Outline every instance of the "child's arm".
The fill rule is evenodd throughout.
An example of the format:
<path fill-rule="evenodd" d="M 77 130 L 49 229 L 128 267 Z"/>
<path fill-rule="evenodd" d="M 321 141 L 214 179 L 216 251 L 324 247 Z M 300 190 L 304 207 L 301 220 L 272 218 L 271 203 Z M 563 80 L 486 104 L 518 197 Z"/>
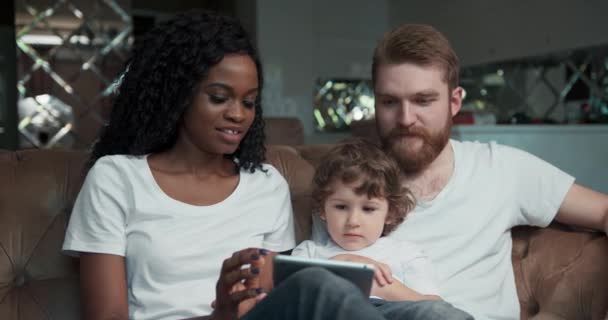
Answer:
<path fill-rule="evenodd" d="M 387 285 L 393 282 L 392 272 L 389 266 L 383 263 L 377 261 L 373 259 L 363 256 L 352 254 L 339 254 L 329 259 L 334 260 L 356 262 L 361 263 L 370 264 L 374 265 L 374 269 L 375 273 L 374 278 L 374 284 L 379 284 L 377 285 L 383 286 Z"/>
<path fill-rule="evenodd" d="M 430 259 L 421 251 L 411 248 L 415 253 L 413 260 L 411 256 L 401 261 L 400 266 L 400 270 L 396 270 L 397 274 L 403 282 L 393 288 L 387 290 L 383 294 L 387 295 L 387 300 L 441 300 L 439 293 L 437 281 Z M 382 291 L 386 288 L 380 288 Z"/>
<path fill-rule="evenodd" d="M 393 283 L 383 286 L 379 286 L 375 280 L 374 282 L 371 293 L 372 296 L 376 296 L 385 300 L 390 301 L 409 301 L 432 300 L 441 300 L 441 297 L 434 295 L 428 295 L 419 293 L 409 288 L 398 280 L 394 279 Z"/>
<path fill-rule="evenodd" d="M 392 277 L 392 271 L 388 265 L 367 257 L 353 254 L 340 254 L 330 258 L 336 260 L 356 262 L 369 264 L 373 264 L 375 266 L 376 272 L 371 292 L 371 295 L 381 298 L 388 301 L 407 301 L 430 300 L 442 300 L 438 295 L 428 295 L 420 293 L 408 287 L 398 280 Z"/>

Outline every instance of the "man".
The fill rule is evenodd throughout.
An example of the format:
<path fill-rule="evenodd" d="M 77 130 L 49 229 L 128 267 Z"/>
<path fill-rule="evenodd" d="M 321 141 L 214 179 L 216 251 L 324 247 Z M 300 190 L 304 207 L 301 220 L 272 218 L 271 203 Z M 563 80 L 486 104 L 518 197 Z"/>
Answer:
<path fill-rule="evenodd" d="M 519 319 L 519 307 L 511 261 L 512 242 L 510 229 L 517 225 L 547 226 L 554 219 L 562 223 L 608 231 L 608 196 L 575 184 L 574 178 L 542 160 L 521 150 L 496 144 L 461 142 L 449 139 L 453 116 L 460 110 L 463 90 L 458 85 L 458 59 L 446 38 L 432 27 L 423 25 L 402 25 L 386 34 L 375 49 L 372 68 L 376 105 L 376 123 L 383 147 L 398 160 L 406 177 L 405 182 L 418 199 L 418 207 L 391 236 L 416 243 L 424 249 L 435 265 L 443 299 L 481 319 Z"/>

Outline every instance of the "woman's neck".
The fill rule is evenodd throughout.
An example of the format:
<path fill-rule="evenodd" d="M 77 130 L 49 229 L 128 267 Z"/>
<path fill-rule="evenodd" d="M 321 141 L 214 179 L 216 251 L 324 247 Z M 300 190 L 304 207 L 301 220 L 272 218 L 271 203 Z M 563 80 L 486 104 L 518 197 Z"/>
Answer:
<path fill-rule="evenodd" d="M 198 176 L 203 175 L 212 175 L 231 176 L 236 173 L 235 167 L 235 163 L 230 159 L 221 154 L 213 154 L 199 148 L 188 142 L 178 141 L 173 147 L 156 155 L 166 168 L 180 172 L 188 172 Z"/>

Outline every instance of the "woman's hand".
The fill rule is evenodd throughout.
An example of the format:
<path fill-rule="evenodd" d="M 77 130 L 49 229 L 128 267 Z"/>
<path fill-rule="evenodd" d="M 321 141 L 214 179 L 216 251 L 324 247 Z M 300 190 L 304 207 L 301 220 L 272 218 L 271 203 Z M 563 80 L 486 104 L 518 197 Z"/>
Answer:
<path fill-rule="evenodd" d="M 232 320 L 237 319 L 254 307 L 257 302 L 262 299 L 265 295 L 262 290 L 259 276 L 264 265 L 265 261 L 265 257 L 269 252 L 263 249 L 250 248 L 235 252 L 230 258 L 224 260 L 219 278 L 216 285 L 216 299 L 212 305 L 214 309 L 210 319 L 219 320 Z M 242 268 L 247 265 L 250 267 Z"/>
<path fill-rule="evenodd" d="M 336 260 L 354 262 L 369 264 L 374 265 L 375 274 L 374 275 L 375 284 L 381 287 L 391 284 L 393 281 L 392 272 L 389 266 L 385 264 L 369 258 L 362 256 L 351 254 L 340 254 L 331 258 L 332 260 Z"/>

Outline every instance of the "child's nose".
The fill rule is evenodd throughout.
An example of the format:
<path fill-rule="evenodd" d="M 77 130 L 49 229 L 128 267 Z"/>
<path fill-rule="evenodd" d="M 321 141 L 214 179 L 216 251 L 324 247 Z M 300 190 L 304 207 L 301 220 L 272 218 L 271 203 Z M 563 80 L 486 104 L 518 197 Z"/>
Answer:
<path fill-rule="evenodd" d="M 359 214 L 355 212 L 351 212 L 348 217 L 347 221 L 347 225 L 350 227 L 355 227 L 359 226 Z"/>

